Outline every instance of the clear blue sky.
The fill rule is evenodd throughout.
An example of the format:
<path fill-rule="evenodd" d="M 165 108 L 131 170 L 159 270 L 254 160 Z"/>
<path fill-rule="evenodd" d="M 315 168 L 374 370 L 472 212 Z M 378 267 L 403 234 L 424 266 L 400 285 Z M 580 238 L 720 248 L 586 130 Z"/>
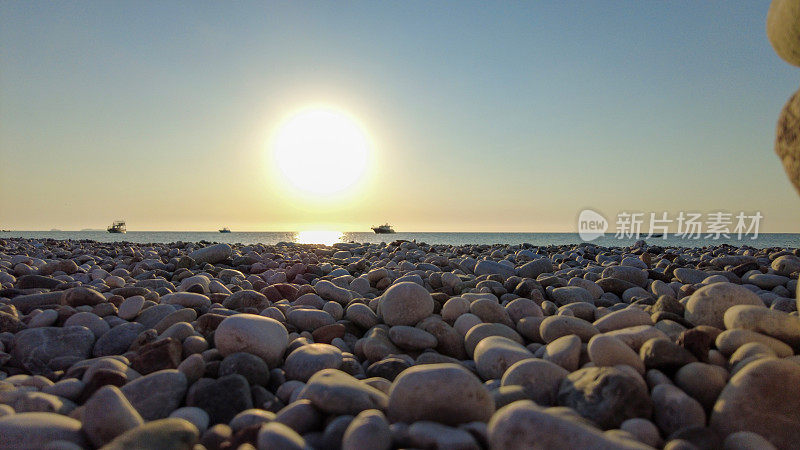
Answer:
<path fill-rule="evenodd" d="M 705 2 L 136 2 L 4 2 L 0 2 L 0 228 L 33 229 L 103 227 L 119 216 L 127 219 L 131 230 L 214 229 L 225 224 L 239 230 L 287 230 L 319 226 L 358 230 L 387 219 L 406 231 L 573 231 L 579 210 L 588 206 L 614 217 L 618 211 L 763 211 L 762 231 L 800 232 L 800 202 L 772 149 L 778 111 L 800 84 L 800 70 L 781 61 L 771 49 L 763 28 L 769 1 Z M 375 161 L 365 188 L 346 199 L 306 201 L 287 194 L 271 170 L 266 141 L 278 122 L 291 112 L 317 102 L 337 106 L 360 121 L 374 143 Z"/>

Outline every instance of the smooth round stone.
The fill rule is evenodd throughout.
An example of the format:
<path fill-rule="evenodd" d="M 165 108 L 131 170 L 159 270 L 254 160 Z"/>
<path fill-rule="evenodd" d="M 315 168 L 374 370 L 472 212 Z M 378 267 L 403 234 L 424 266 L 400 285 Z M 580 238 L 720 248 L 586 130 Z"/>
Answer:
<path fill-rule="evenodd" d="M 472 328 L 477 325 L 483 323 L 478 317 L 473 314 L 469 313 L 465 313 L 458 317 L 453 324 L 453 328 L 458 332 L 460 336 L 465 337 Z"/>
<path fill-rule="evenodd" d="M 314 285 L 314 289 L 319 296 L 326 300 L 330 300 L 345 305 L 351 301 L 354 295 L 347 289 L 340 287 L 329 281 L 325 280 L 321 280 Z"/>
<path fill-rule="evenodd" d="M 594 300 L 598 299 L 604 294 L 603 289 L 599 286 L 593 281 L 587 279 L 574 277 L 570 279 L 567 286 L 576 286 L 585 289 L 590 292 Z"/>
<path fill-rule="evenodd" d="M 241 429 L 255 425 L 258 425 L 274 421 L 276 416 L 273 412 L 255 408 L 246 410 L 239 413 L 230 421 L 229 425 L 235 433 Z"/>
<path fill-rule="evenodd" d="M 183 419 L 193 424 L 202 434 L 208 427 L 210 419 L 208 414 L 202 409 L 195 407 L 183 407 L 177 409 L 170 414 L 169 417 Z"/>
<path fill-rule="evenodd" d="M 629 307 L 621 310 L 612 312 L 596 320 L 593 324 L 599 332 L 603 333 L 616 330 L 643 325 L 653 325 L 650 314 L 639 308 L 635 307 Z"/>
<path fill-rule="evenodd" d="M 724 450 L 778 450 L 775 446 L 763 437 L 755 433 L 747 431 L 740 431 L 728 435 L 723 442 Z"/>
<path fill-rule="evenodd" d="M 177 292 L 163 296 L 161 299 L 161 304 L 178 305 L 184 308 L 207 308 L 211 306 L 211 300 L 205 295 L 199 293 L 189 292 Z M 204 276 L 198 278 L 208 280 Z"/>
<path fill-rule="evenodd" d="M 188 385 L 187 377 L 182 373 L 176 370 L 161 370 L 138 378 L 119 388 L 128 400 L 142 417 L 147 421 L 165 418 L 173 411 L 179 407 L 185 395 Z"/>
<path fill-rule="evenodd" d="M 352 376 L 339 370 L 331 369 L 325 369 L 316 373 L 311 377 L 298 395 L 298 399 L 309 399 L 315 407 L 326 414 L 341 415 L 346 414 L 354 415 L 368 409 L 386 409 L 389 400 L 387 395 L 375 388 L 361 382 Z"/>
<path fill-rule="evenodd" d="M 92 353 L 94 357 L 99 357 L 113 355 L 120 355 L 126 352 L 139 335 L 146 328 L 142 324 L 135 322 L 123 323 L 114 327 L 99 338 L 94 346 Z"/>
<path fill-rule="evenodd" d="M 673 273 L 675 277 L 682 283 L 687 284 L 697 284 L 702 282 L 710 275 L 706 272 L 701 270 L 686 268 L 676 268 Z"/>
<path fill-rule="evenodd" d="M 550 343 L 546 346 L 543 354 L 542 359 L 552 362 L 564 368 L 569 371 L 573 371 L 577 369 L 580 363 L 581 345 L 580 339 L 575 335 L 568 335 L 557 339 Z"/>
<path fill-rule="evenodd" d="M 570 407 L 583 417 L 592 421 L 605 429 L 618 427 L 625 420 L 636 417 L 650 417 L 652 410 L 652 403 L 645 381 L 632 370 L 630 372 L 610 367 L 590 367 L 574 371 L 562 381 L 557 397 L 559 405 Z"/>
<path fill-rule="evenodd" d="M 704 427 L 706 423 L 706 414 L 701 404 L 674 385 L 666 384 L 659 384 L 653 388 L 651 395 L 653 403 L 653 420 L 667 437 L 685 428 L 698 427 Z"/>
<path fill-rule="evenodd" d="M 755 285 L 766 290 L 770 290 L 776 287 L 785 285 L 789 280 L 789 278 L 781 275 L 773 274 L 755 273 L 743 279 L 743 282 Z"/>
<path fill-rule="evenodd" d="M 453 425 L 475 421 L 488 421 L 495 409 L 492 397 L 478 378 L 460 365 L 445 363 L 415 366 L 406 370 L 395 379 L 389 395 L 388 414 L 390 420 L 411 423 L 420 420 L 428 420 Z"/>
<path fill-rule="evenodd" d="M 481 298 L 472 302 L 470 306 L 470 312 L 480 318 L 482 322 L 489 323 L 502 323 L 508 326 L 512 326 L 514 325 L 505 309 L 494 299 Z"/>
<path fill-rule="evenodd" d="M 335 320 L 331 315 L 324 311 L 315 309 L 296 309 L 289 312 L 286 317 L 287 322 L 297 327 L 298 329 L 306 331 L 313 331 L 324 326 L 334 324 Z"/>
<path fill-rule="evenodd" d="M 582 319 L 575 317 L 558 315 L 560 316 L 552 316 L 544 318 L 540 326 L 540 335 L 547 344 L 561 337 L 571 335 L 577 335 L 583 342 L 588 342 L 591 337 L 599 333 L 598 329 L 588 322 Z"/>
<path fill-rule="evenodd" d="M 479 342 L 484 339 L 491 336 L 501 336 L 512 340 L 521 344 L 524 342 L 521 336 L 513 329 L 505 325 L 497 323 L 480 323 L 470 328 L 465 337 L 465 347 L 468 355 L 472 357 L 475 349 Z"/>
<path fill-rule="evenodd" d="M 219 244 L 213 245 L 203 248 L 194 251 L 188 255 L 191 258 L 198 264 L 208 263 L 211 264 L 216 264 L 229 258 L 234 253 L 230 245 L 223 243 Z"/>
<path fill-rule="evenodd" d="M 85 305 L 92 306 L 107 302 L 101 293 L 95 290 L 82 287 L 75 287 L 77 288 L 72 288 L 64 292 L 62 300 L 63 304 L 75 307 Z"/>
<path fill-rule="evenodd" d="M 139 448 L 156 448 L 190 450 L 199 439 L 199 430 L 191 423 L 181 418 L 166 418 L 145 423 L 145 424 L 127 431 L 116 438 L 105 446 L 103 450 L 119 450 Z"/>
<path fill-rule="evenodd" d="M 478 373 L 483 379 L 498 379 L 502 377 L 505 372 L 510 366 L 519 361 L 525 359 L 533 358 L 533 354 L 526 348 L 522 345 L 507 338 L 499 336 L 490 336 L 480 341 L 476 347 L 474 353 L 474 360 L 476 364 Z"/>
<path fill-rule="evenodd" d="M 567 286 L 563 287 L 554 288 L 550 294 L 553 300 L 559 307 L 567 304 L 582 302 L 593 303 L 595 299 L 592 293 L 582 287 L 574 286 Z"/>
<path fill-rule="evenodd" d="M 620 340 L 637 352 L 638 352 L 643 344 L 647 341 L 654 338 L 661 338 L 669 340 L 669 337 L 663 332 L 653 326 L 647 325 L 641 325 L 639 326 L 629 327 L 604 333 L 605 335 L 612 336 Z"/>
<path fill-rule="evenodd" d="M 639 354 L 640 358 L 648 369 L 657 369 L 662 371 L 671 372 L 685 365 L 697 361 L 692 353 L 670 340 L 666 339 L 655 338 L 647 341 L 641 346 Z"/>
<path fill-rule="evenodd" d="M 520 320 L 527 317 L 543 317 L 543 312 L 540 306 L 538 305 L 532 300 L 525 298 L 518 298 L 511 301 L 505 306 L 506 310 L 513 323 L 517 323 Z"/>
<path fill-rule="evenodd" d="M 587 353 L 592 362 L 598 367 L 612 367 L 618 365 L 626 365 L 631 367 L 641 374 L 645 374 L 645 365 L 639 355 L 623 342 L 615 337 L 601 334 L 591 338 L 587 346 Z"/>
<path fill-rule="evenodd" d="M 392 446 L 392 435 L 387 421 L 383 413 L 377 410 L 365 410 L 358 414 L 350 423 L 343 436 L 342 443 L 342 450 L 366 449 L 389 450 Z"/>
<path fill-rule="evenodd" d="M 634 418 L 624 421 L 620 426 L 620 430 L 628 432 L 641 442 L 652 447 L 659 448 L 662 442 L 659 431 L 656 425 L 649 420 L 642 418 Z"/>
<path fill-rule="evenodd" d="M 698 362 L 692 362 L 679 369 L 674 377 L 676 385 L 689 395 L 696 399 L 705 409 L 710 410 L 713 406 L 722 390 L 725 386 L 727 382 L 728 374 L 724 368 L 715 365 Z"/>
<path fill-rule="evenodd" d="M 301 399 L 292 401 L 290 404 L 278 411 L 275 421 L 288 426 L 300 434 L 305 434 L 322 427 L 323 417 L 319 410 L 315 408 L 309 400 Z"/>
<path fill-rule="evenodd" d="M 95 337 L 99 338 L 108 331 L 110 330 L 110 324 L 95 314 L 88 312 L 79 312 L 69 317 L 64 323 L 64 326 L 83 326 L 90 329 L 94 333 Z"/>
<path fill-rule="evenodd" d="M 223 356 L 238 352 L 244 352 L 251 353 L 263 359 L 273 368 L 278 365 L 288 344 L 288 333 L 286 329 L 280 322 L 266 317 L 250 314 L 236 314 L 223 320 L 217 328 L 214 334 L 214 339 L 216 347 Z"/>
<path fill-rule="evenodd" d="M 136 295 L 127 298 L 120 304 L 117 315 L 121 318 L 127 320 L 131 320 L 135 318 L 139 313 L 145 301 L 144 297 L 140 295 Z"/>
<path fill-rule="evenodd" d="M 188 357 L 178 366 L 177 370 L 184 374 L 189 384 L 193 383 L 202 377 L 205 371 L 205 362 L 201 354 L 193 354 Z"/>
<path fill-rule="evenodd" d="M 342 351 L 333 345 L 325 344 L 308 344 L 300 347 L 291 352 L 287 358 L 283 366 L 287 378 L 306 382 L 314 374 L 324 369 L 337 369 L 341 367 L 342 363 Z"/>
<path fill-rule="evenodd" d="M 764 306 L 763 302 L 756 294 L 740 285 L 729 283 L 715 283 L 702 287 L 693 293 L 685 305 L 685 319 L 696 325 L 709 325 L 717 328 L 725 329 L 724 314 L 731 306 L 742 305 Z"/>
<path fill-rule="evenodd" d="M 234 374 L 242 375 L 252 385 L 266 386 L 269 381 L 269 368 L 265 361 L 252 353 L 238 352 L 226 356 L 219 365 L 218 374 L 219 377 Z"/>
<path fill-rule="evenodd" d="M 271 450 L 275 449 L 290 450 L 303 450 L 307 449 L 305 439 L 291 428 L 279 422 L 271 422 L 262 426 L 259 431 L 257 438 L 257 450 Z"/>
<path fill-rule="evenodd" d="M 544 273 L 549 273 L 553 272 L 553 265 L 549 258 L 543 257 L 545 258 L 538 258 L 528 262 L 517 268 L 516 273 L 519 276 L 525 278 L 531 278 L 535 279 L 540 275 Z"/>
<path fill-rule="evenodd" d="M 514 450 L 535 449 L 567 449 L 628 450 L 636 449 L 643 450 L 650 447 L 632 440 L 627 440 L 608 435 L 584 422 L 562 414 L 553 413 L 551 409 L 543 409 L 530 400 L 521 400 L 501 408 L 492 417 L 487 427 L 489 448 Z"/>
<path fill-rule="evenodd" d="M 381 322 L 377 315 L 368 305 L 361 303 L 353 303 L 346 308 L 345 315 L 346 319 L 352 322 L 363 329 L 369 329 Z"/>
<path fill-rule="evenodd" d="M 60 328 L 56 327 L 47 327 L 27 329 L 20 331 L 14 335 L 11 351 L 11 355 L 33 373 L 39 373 L 55 359 L 60 358 L 73 358 L 81 360 L 86 359 L 90 354 L 96 338 L 89 328 L 72 326 Z"/>
<path fill-rule="evenodd" d="M 730 308 L 725 312 L 723 320 L 727 329 L 739 328 L 746 329 L 767 335 L 780 340 L 796 348 L 800 347 L 800 319 L 785 312 L 771 309 L 761 306 L 739 305 Z"/>
<path fill-rule="evenodd" d="M 648 278 L 646 271 L 638 268 L 627 266 L 609 266 L 603 271 L 602 276 L 605 278 L 614 278 L 622 280 L 644 288 L 646 287 Z"/>
<path fill-rule="evenodd" d="M 470 308 L 470 303 L 468 300 L 461 297 L 451 297 L 443 306 L 441 312 L 442 319 L 452 324 L 463 314 L 468 313 Z"/>
<path fill-rule="evenodd" d="M 82 447 L 87 447 L 87 443 L 81 430 L 81 423 L 77 420 L 59 414 L 40 412 L 27 412 L 0 416 L 0 448 L 12 449 L 41 448 L 53 441 L 66 441 Z"/>
<path fill-rule="evenodd" d="M 52 325 L 56 322 L 58 318 L 58 312 L 52 309 L 47 309 L 38 314 L 31 319 L 28 325 L 29 328 L 48 327 Z"/>
<path fill-rule="evenodd" d="M 115 386 L 107 385 L 96 391 L 83 407 L 82 415 L 83 429 L 89 439 L 96 447 L 100 447 L 126 431 L 144 424 L 144 420 L 120 390 Z"/>
<path fill-rule="evenodd" d="M 216 379 L 202 378 L 193 384 L 186 395 L 186 406 L 199 407 L 208 413 L 211 424 L 228 423 L 235 415 L 244 410 L 253 408 L 253 399 L 250 386 L 243 376 L 236 374 L 231 374 Z"/>
<path fill-rule="evenodd" d="M 548 361 L 536 358 L 520 360 L 509 367 L 505 372 L 501 380 L 501 386 L 522 386 L 530 398 L 540 405 L 554 405 L 561 382 L 570 373 L 560 366 Z"/>
<path fill-rule="evenodd" d="M 800 437 L 800 365 L 790 361 L 778 359 L 760 359 L 747 365 L 733 376 L 718 398 L 710 418 L 710 427 L 722 436 L 741 431 L 751 431 L 765 438 L 779 448 L 794 448 Z"/>
<path fill-rule="evenodd" d="M 469 429 L 455 428 L 433 422 L 425 421 L 418 421 L 408 427 L 407 431 L 409 443 L 415 448 L 429 448 L 444 449 L 449 448 L 471 450 L 479 450 L 480 448 Z M 473 423 L 473 425 L 478 424 L 482 425 L 484 429 L 483 437 L 485 437 L 485 424 L 481 423 Z"/>
<path fill-rule="evenodd" d="M 389 330 L 389 337 L 398 347 L 409 350 L 422 350 L 430 348 L 434 348 L 438 345 L 438 341 L 435 336 L 419 328 L 403 325 L 391 327 Z"/>
<path fill-rule="evenodd" d="M 731 355 L 740 347 L 745 344 L 752 342 L 762 343 L 774 351 L 777 356 L 782 358 L 794 355 L 790 346 L 774 338 L 753 331 L 742 329 L 733 329 L 724 331 L 718 335 L 715 341 L 715 345 L 719 351 L 726 355 Z"/>
<path fill-rule="evenodd" d="M 382 296 L 379 309 L 385 323 L 390 326 L 403 325 L 414 325 L 421 320 L 431 315 L 434 309 L 434 302 L 429 292 L 421 286 L 412 282 L 403 282 L 392 285 Z"/>

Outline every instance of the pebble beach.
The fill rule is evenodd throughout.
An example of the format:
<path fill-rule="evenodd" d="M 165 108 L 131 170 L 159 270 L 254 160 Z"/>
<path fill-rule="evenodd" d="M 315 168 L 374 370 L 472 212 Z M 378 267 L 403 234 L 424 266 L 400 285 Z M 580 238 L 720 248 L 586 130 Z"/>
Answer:
<path fill-rule="evenodd" d="M 590 243 L 563 245 L 437 245 L 418 242 L 248 245 L 204 242 L 142 243 L 0 238 L 0 449 L 85 449 L 432 449 L 790 449 L 800 442 L 800 330 L 797 287 L 800 249 L 720 245 L 693 248 L 661 246 L 643 241 L 624 247 L 601 247 Z"/>

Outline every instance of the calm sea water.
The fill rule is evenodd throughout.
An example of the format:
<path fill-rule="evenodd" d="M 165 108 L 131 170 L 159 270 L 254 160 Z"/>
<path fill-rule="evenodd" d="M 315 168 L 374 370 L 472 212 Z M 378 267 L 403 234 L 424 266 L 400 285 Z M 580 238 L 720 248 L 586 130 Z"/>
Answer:
<path fill-rule="evenodd" d="M 431 244 L 448 244 L 453 245 L 476 244 L 516 244 L 529 243 L 534 245 L 575 244 L 583 242 L 577 233 L 501 233 L 451 232 L 447 233 L 429 232 L 401 232 L 381 235 L 370 232 L 345 232 L 323 231 L 288 232 L 234 232 L 230 233 L 208 232 L 157 232 L 131 231 L 125 234 L 113 234 L 102 231 L 13 231 L 0 233 L 0 238 L 15 237 L 43 239 L 48 238 L 64 240 L 68 239 L 77 240 L 88 239 L 103 242 L 163 243 L 179 241 L 189 242 L 204 241 L 249 244 L 253 243 L 274 244 L 281 242 L 316 243 L 331 245 L 337 242 L 366 242 L 371 243 L 390 242 L 397 239 L 414 240 Z M 800 233 L 769 233 L 759 235 L 755 241 L 746 236 L 741 240 L 736 239 L 734 234 L 731 239 L 684 239 L 672 236 L 648 239 L 648 243 L 666 246 L 699 247 L 725 243 L 738 246 L 745 245 L 761 248 L 766 247 L 780 247 L 797 248 L 800 244 Z M 634 243 L 635 239 L 618 240 L 612 235 L 607 235 L 592 242 L 604 246 L 626 246 Z"/>

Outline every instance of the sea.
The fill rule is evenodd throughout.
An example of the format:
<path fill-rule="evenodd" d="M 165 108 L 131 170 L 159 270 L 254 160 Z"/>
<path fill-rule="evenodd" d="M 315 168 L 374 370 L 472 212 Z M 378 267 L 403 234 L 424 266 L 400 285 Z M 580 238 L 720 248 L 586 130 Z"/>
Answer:
<path fill-rule="evenodd" d="M 456 245 L 493 244 L 521 244 L 526 243 L 538 246 L 573 244 L 584 242 L 577 233 L 441 232 L 399 232 L 392 234 L 377 234 L 370 232 L 309 231 L 287 232 L 234 232 L 228 233 L 210 232 L 152 231 L 130 231 L 125 234 L 114 234 L 103 231 L 12 231 L 0 232 L 0 238 L 54 239 L 63 240 L 90 240 L 102 242 L 159 243 L 206 241 L 210 242 L 251 244 L 258 243 L 273 245 L 284 242 L 294 243 L 331 245 L 338 242 L 378 243 L 399 240 L 415 241 L 419 243 Z M 754 240 L 750 234 L 739 239 L 734 235 L 717 237 L 704 235 L 694 238 L 671 235 L 653 237 L 639 236 L 649 244 L 670 247 L 701 247 L 728 244 L 735 246 L 795 248 L 800 247 L 800 233 L 761 233 Z M 611 233 L 591 241 L 595 244 L 608 247 L 624 247 L 637 242 L 637 238 L 618 238 Z"/>

